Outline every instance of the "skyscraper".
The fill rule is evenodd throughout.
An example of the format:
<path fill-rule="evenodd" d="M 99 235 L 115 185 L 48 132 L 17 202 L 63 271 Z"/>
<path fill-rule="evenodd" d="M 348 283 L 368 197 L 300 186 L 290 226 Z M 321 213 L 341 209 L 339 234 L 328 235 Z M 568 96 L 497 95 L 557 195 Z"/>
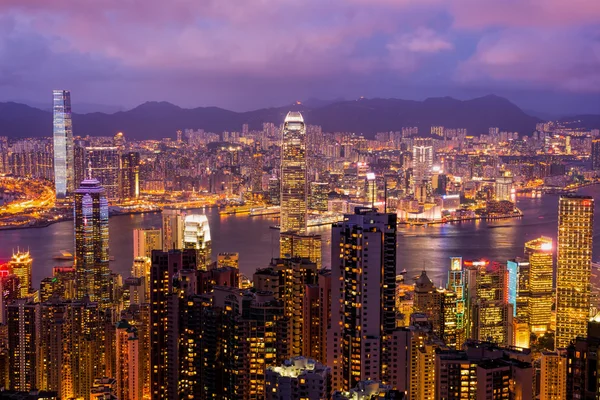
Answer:
<path fill-rule="evenodd" d="M 117 201 L 120 197 L 120 191 L 119 180 L 121 159 L 117 147 L 86 147 L 87 166 L 91 169 L 91 173 L 100 183 L 105 190 L 105 195 L 109 201 Z"/>
<path fill-rule="evenodd" d="M 185 216 L 184 220 L 183 243 L 183 249 L 195 249 L 198 255 L 196 256 L 198 269 L 207 269 L 211 262 L 211 240 L 210 229 L 207 217 L 203 214 L 191 214 Z"/>
<path fill-rule="evenodd" d="M 163 251 L 166 251 L 174 249 L 182 249 L 183 247 L 184 216 L 180 209 L 164 209 L 162 212 L 162 234 L 163 236 L 162 241 Z"/>
<path fill-rule="evenodd" d="M 591 158 L 592 164 L 592 169 L 595 170 L 600 170 L 600 139 L 594 139 L 592 142 Z"/>
<path fill-rule="evenodd" d="M 56 194 L 58 198 L 63 198 L 73 191 L 75 186 L 74 179 L 74 158 L 70 92 L 65 90 L 53 90 L 53 127 L 54 149 L 54 163 L 55 185 Z"/>
<path fill-rule="evenodd" d="M 134 259 L 138 257 L 151 257 L 152 250 L 160 250 L 163 248 L 162 243 L 161 229 L 147 228 L 149 229 L 133 229 L 133 255 Z"/>
<path fill-rule="evenodd" d="M 415 138 L 413 144 L 413 161 L 412 159 L 414 186 L 413 190 L 416 194 L 418 186 L 426 185 L 430 181 L 433 165 L 433 143 L 431 139 L 427 138 Z"/>
<path fill-rule="evenodd" d="M 594 199 L 589 196 L 566 195 L 561 197 L 559 201 L 558 220 L 556 304 L 556 319 L 555 348 L 566 348 L 572 340 L 579 336 L 587 337 L 587 326 L 590 309 L 590 297 L 591 285 L 590 281 L 592 253 L 594 205 Z"/>
<path fill-rule="evenodd" d="M 306 128 L 302 115 L 298 112 L 289 112 L 286 117 L 284 122 L 281 152 L 281 208 L 280 231 L 284 233 L 291 232 L 301 234 L 306 234 L 307 226 L 307 204 L 306 159 Z"/>
<path fill-rule="evenodd" d="M 37 387 L 36 382 L 37 348 L 38 340 L 36 332 L 38 326 L 39 304 L 34 303 L 27 299 L 19 299 L 7 306 L 8 326 L 9 376 L 9 389 L 21 391 L 30 391 Z"/>
<path fill-rule="evenodd" d="M 88 176 L 75 192 L 74 210 L 75 264 L 77 279 L 77 297 L 81 299 L 88 294 L 92 300 L 104 306 L 111 301 L 111 273 L 109 267 L 109 225 L 108 202 L 104 193 L 104 189 L 96 179 Z"/>
<path fill-rule="evenodd" d="M 549 329 L 552 311 L 553 299 L 553 251 L 552 239 L 547 237 L 542 237 L 525 243 L 525 252 L 529 259 L 529 291 L 528 306 L 527 310 L 529 326 L 531 331 L 544 333 Z"/>
<path fill-rule="evenodd" d="M 369 208 L 356 208 L 355 214 L 346 215 L 343 222 L 334 225 L 332 229 L 331 328 L 328 333 L 327 364 L 333 367 L 333 389 L 349 391 L 361 380 L 383 380 L 385 372 L 384 349 L 386 339 L 395 328 L 396 228 L 396 215 L 381 213 Z"/>
<path fill-rule="evenodd" d="M 120 189 L 120 199 L 133 199 L 139 197 L 140 185 L 139 173 L 140 163 L 140 154 L 137 152 L 129 152 L 121 155 L 121 166 Z"/>
<path fill-rule="evenodd" d="M 19 278 L 19 298 L 26 298 L 32 290 L 32 259 L 29 252 L 23 252 L 19 251 L 13 254 L 8 264 L 10 272 Z"/>

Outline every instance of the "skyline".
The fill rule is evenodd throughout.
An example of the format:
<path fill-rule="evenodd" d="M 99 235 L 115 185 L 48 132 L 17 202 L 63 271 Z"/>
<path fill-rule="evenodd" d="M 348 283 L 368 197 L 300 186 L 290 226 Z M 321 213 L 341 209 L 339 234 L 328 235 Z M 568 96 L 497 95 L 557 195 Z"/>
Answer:
<path fill-rule="evenodd" d="M 419 99 L 435 96 L 472 97 L 493 93 L 506 97 L 526 110 L 558 114 L 594 112 L 600 109 L 600 61 L 597 39 L 600 34 L 600 4 L 589 0 L 579 0 L 576 7 L 560 1 L 537 0 L 502 2 L 459 0 L 453 1 L 429 0 L 425 2 L 380 0 L 367 3 L 361 0 L 294 4 L 287 1 L 266 1 L 250 5 L 237 2 L 170 3 L 152 2 L 140 12 L 133 4 L 125 6 L 117 2 L 97 4 L 65 2 L 18 2 L 10 0 L 0 5 L 3 38 L 0 47 L 4 76 L 0 101 L 12 100 L 43 104 L 49 90 L 64 87 L 78 94 L 78 101 L 128 108 L 146 101 L 168 101 L 183 107 L 214 105 L 238 111 L 285 104 L 295 100 L 376 97 Z"/>

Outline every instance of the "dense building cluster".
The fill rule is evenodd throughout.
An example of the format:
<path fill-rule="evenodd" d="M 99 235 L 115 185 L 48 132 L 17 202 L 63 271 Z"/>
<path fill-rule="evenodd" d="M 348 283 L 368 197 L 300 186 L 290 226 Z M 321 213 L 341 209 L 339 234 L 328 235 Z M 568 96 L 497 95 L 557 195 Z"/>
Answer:
<path fill-rule="evenodd" d="M 447 285 L 436 287 L 424 269 L 411 287 L 396 273 L 402 257 L 397 250 L 397 224 L 432 222 L 443 218 L 460 218 L 470 210 L 460 206 L 467 200 L 487 206 L 481 214 L 491 218 L 513 214 L 515 185 L 552 177 L 552 168 L 563 169 L 567 158 L 547 156 L 554 149 L 570 157 L 596 148 L 588 137 L 560 133 L 560 127 L 541 125 L 531 139 L 490 127 L 489 134 L 476 139 L 460 128 L 433 127 L 426 137 L 419 137 L 416 127 L 378 134 L 374 141 L 349 133 L 324 134 L 319 127 L 306 125 L 300 112 L 289 112 L 280 131 L 274 124 L 263 124 L 263 131 L 224 132 L 222 137 L 205 131 L 179 130 L 176 142 L 127 144 L 122 133 L 109 140 L 94 138 L 72 140 L 69 92 L 54 92 L 54 171 L 33 171 L 21 161 L 13 174 L 55 179 L 56 193 L 73 207 L 74 244 L 73 267 L 58 267 L 34 289 L 31 277 L 33 261 L 28 252 L 17 251 L 0 271 L 0 386 L 14 392 L 39 392 L 38 398 L 73 399 L 323 399 L 346 400 L 403 399 L 529 399 L 554 400 L 598 395 L 597 354 L 600 338 L 599 317 L 590 318 L 594 198 L 567 194 L 559 199 L 557 244 L 547 237 L 528 238 L 522 255 L 506 260 L 450 258 Z M 134 256 L 130 277 L 121 277 L 109 268 L 109 204 L 139 197 L 140 193 L 174 190 L 206 192 L 244 200 L 228 207 L 273 206 L 280 215 L 280 253 L 248 278 L 239 273 L 239 253 L 213 253 L 208 217 L 174 207 L 163 209 L 161 227 L 133 230 Z M 331 260 L 322 260 L 322 237 L 308 232 L 312 215 L 338 214 L 331 230 Z M 46 152 L 51 144 L 26 140 L 10 146 L 9 155 Z"/>

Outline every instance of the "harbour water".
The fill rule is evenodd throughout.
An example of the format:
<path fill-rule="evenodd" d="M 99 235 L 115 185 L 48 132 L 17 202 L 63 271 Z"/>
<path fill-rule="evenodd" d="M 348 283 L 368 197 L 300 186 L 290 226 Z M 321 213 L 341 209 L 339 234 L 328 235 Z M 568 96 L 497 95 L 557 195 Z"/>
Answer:
<path fill-rule="evenodd" d="M 492 221 L 475 221 L 452 224 L 421 226 L 400 226 L 398 236 L 398 270 L 407 269 L 407 282 L 424 268 L 436 285 L 445 284 L 449 265 L 449 257 L 460 256 L 466 259 L 481 258 L 502 262 L 508 259 L 523 255 L 523 243 L 542 235 L 556 239 L 558 196 L 547 195 L 540 198 L 519 198 L 517 204 L 524 214 L 523 218 Z M 278 257 L 278 231 L 269 228 L 278 222 L 273 216 L 261 216 L 237 215 L 219 216 L 217 209 L 207 208 L 192 211 L 198 213 L 207 213 L 211 230 L 213 259 L 220 252 L 240 252 L 240 271 L 250 277 L 256 269 L 267 266 L 271 257 Z M 39 286 L 40 279 L 52 275 L 52 267 L 63 265 L 68 262 L 52 259 L 63 250 L 73 252 L 73 221 L 65 221 L 41 228 L 0 231 L 0 262 L 7 261 L 14 249 L 29 249 L 34 260 L 32 275 L 34 287 Z M 110 219 L 110 241 L 111 269 L 125 277 L 129 276 L 132 262 L 133 228 L 160 227 L 160 213 L 115 216 Z M 331 265 L 330 226 L 310 228 L 310 233 L 320 233 L 323 237 L 323 266 Z M 600 258 L 600 216 L 595 221 L 594 262 Z M 600 184 L 582 189 L 580 193 L 590 195 L 600 201 Z"/>

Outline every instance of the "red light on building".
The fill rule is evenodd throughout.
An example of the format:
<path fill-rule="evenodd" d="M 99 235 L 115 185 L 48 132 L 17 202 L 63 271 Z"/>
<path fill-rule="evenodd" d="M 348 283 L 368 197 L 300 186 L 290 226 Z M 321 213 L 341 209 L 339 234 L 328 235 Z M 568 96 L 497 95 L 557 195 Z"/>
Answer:
<path fill-rule="evenodd" d="M 591 206 L 592 202 L 589 200 L 584 200 L 583 202 L 582 200 L 582 205 L 585 206 Z"/>

